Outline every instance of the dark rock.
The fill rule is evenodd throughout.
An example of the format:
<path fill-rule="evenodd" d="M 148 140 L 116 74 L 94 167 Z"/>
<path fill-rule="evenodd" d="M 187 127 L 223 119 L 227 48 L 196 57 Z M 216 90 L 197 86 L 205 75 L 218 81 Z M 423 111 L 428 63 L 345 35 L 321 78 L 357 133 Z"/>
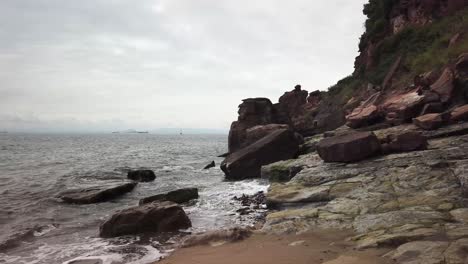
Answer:
<path fill-rule="evenodd" d="M 223 157 L 224 158 L 228 156 L 229 154 L 229 152 L 216 156 L 219 157 Z"/>
<path fill-rule="evenodd" d="M 281 129 L 273 132 L 252 144 L 242 149 L 231 154 L 222 162 L 221 167 L 228 180 L 240 180 L 248 178 L 256 178 L 260 177 L 260 170 L 262 165 L 266 165 L 278 161 L 294 158 L 298 152 L 300 143 L 298 140 L 294 132 L 287 129 Z"/>
<path fill-rule="evenodd" d="M 444 111 L 444 108 L 442 103 L 436 102 L 432 102 L 434 103 L 429 103 L 424 106 L 420 114 L 420 116 L 433 113 L 440 113 Z"/>
<path fill-rule="evenodd" d="M 257 208 L 261 205 L 265 205 L 266 203 L 266 197 L 264 192 L 262 191 L 260 191 L 253 195 L 246 195 L 244 194 L 240 197 L 235 196 L 233 199 L 240 202 L 242 206 L 248 206 L 250 207 L 252 205 Z"/>
<path fill-rule="evenodd" d="M 419 150 L 423 150 L 427 149 L 428 142 L 426 137 L 424 137 L 421 133 L 415 132 L 406 132 L 401 134 L 395 135 L 389 135 L 386 141 L 386 145 L 382 145 L 382 150 L 385 154 L 392 153 L 407 152 Z"/>
<path fill-rule="evenodd" d="M 286 123 L 291 124 L 294 128 L 294 124 L 292 122 L 294 118 L 303 114 L 304 105 L 307 103 L 308 92 L 305 90 L 301 90 L 300 85 L 297 85 L 293 91 L 287 92 L 285 93 L 279 98 L 278 109 L 279 112 L 285 113 L 288 119 Z"/>
<path fill-rule="evenodd" d="M 156 195 L 141 199 L 139 203 L 141 205 L 149 203 L 156 201 L 170 201 L 176 203 L 185 203 L 193 199 L 197 199 L 199 197 L 197 188 L 183 188 L 185 189 L 180 189 L 166 193 Z"/>
<path fill-rule="evenodd" d="M 468 121 L 468 105 L 464 105 L 454 109 L 451 113 L 451 115 L 450 120 L 453 122 Z"/>
<path fill-rule="evenodd" d="M 453 93 L 454 89 L 454 74 L 452 70 L 448 68 L 444 70 L 444 71 L 441 75 L 437 81 L 430 86 L 432 91 L 436 93 L 440 96 L 440 101 L 443 103 L 448 103 L 452 98 Z"/>
<path fill-rule="evenodd" d="M 129 171 L 127 175 L 127 178 L 131 180 L 142 182 L 147 182 L 154 181 L 156 177 L 155 173 L 151 170 L 135 170 L 133 171 Z"/>
<path fill-rule="evenodd" d="M 216 165 L 215 166 L 215 161 L 212 161 L 212 162 L 205 166 L 204 168 L 205 170 L 208 169 L 215 167 Z"/>
<path fill-rule="evenodd" d="M 172 232 L 191 227 L 191 222 L 181 207 L 174 203 L 167 201 L 162 202 L 155 202 L 139 206 L 126 209 L 118 212 L 100 226 L 100 237 L 113 237 L 138 234 L 150 232 L 158 233 L 165 232 Z"/>
<path fill-rule="evenodd" d="M 414 85 L 418 87 L 428 88 L 438 79 L 438 75 L 436 71 L 431 71 L 423 74 L 417 75 L 414 79 Z"/>
<path fill-rule="evenodd" d="M 319 156 L 326 162 L 352 162 L 361 160 L 372 156 L 376 154 L 380 151 L 380 144 L 378 138 L 371 132 L 356 132 L 347 134 L 323 139 L 319 143 L 317 148 Z"/>
<path fill-rule="evenodd" d="M 413 119 L 413 123 L 417 126 L 425 130 L 433 130 L 441 127 L 445 124 L 447 123 L 449 117 L 448 114 L 440 113 L 433 113 L 431 114 L 427 114 Z"/>
<path fill-rule="evenodd" d="M 459 75 L 468 75 L 468 53 L 465 53 L 460 55 L 456 63 L 456 68 L 458 76 Z"/>
<path fill-rule="evenodd" d="M 58 198 L 67 203 L 78 204 L 87 204 L 105 202 L 116 198 L 128 192 L 132 191 L 137 184 L 136 181 L 132 183 L 127 183 L 118 185 L 102 186 L 80 190 L 74 190 L 66 191 L 60 194 L 59 194 Z"/>

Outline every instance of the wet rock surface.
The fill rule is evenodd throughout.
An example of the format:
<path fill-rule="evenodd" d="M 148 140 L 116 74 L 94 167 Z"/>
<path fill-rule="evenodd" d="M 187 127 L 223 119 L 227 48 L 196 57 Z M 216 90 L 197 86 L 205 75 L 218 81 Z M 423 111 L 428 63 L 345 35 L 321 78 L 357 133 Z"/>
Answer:
<path fill-rule="evenodd" d="M 144 198 L 139 201 L 140 206 L 141 205 L 154 202 L 157 201 L 168 201 L 176 203 L 185 203 L 191 201 L 189 200 L 198 199 L 198 196 L 199 197 L 197 188 L 183 188 L 185 189 L 180 189 L 176 190 L 166 193 L 156 195 Z"/>
<path fill-rule="evenodd" d="M 116 213 L 109 219 L 100 226 L 100 231 L 99 235 L 102 237 L 116 237 L 125 235 L 129 235 L 145 233 L 150 233 L 173 232 L 191 227 L 191 221 L 180 206 L 172 202 L 165 201 L 163 202 L 155 202 L 123 210 Z"/>
<path fill-rule="evenodd" d="M 206 169 L 204 170 L 212 168 L 216 166 L 215 161 L 213 161 L 211 162 L 204 167 L 203 169 Z"/>
<path fill-rule="evenodd" d="M 137 184 L 135 181 L 131 183 L 110 183 L 106 185 L 103 185 L 85 189 L 77 190 L 70 190 L 59 194 L 57 197 L 66 203 L 77 204 L 90 204 L 95 203 L 106 202 L 119 197 L 133 190 Z"/>
<path fill-rule="evenodd" d="M 228 180 L 240 180 L 248 178 L 258 178 L 261 174 L 261 166 L 272 163 L 277 161 L 290 159 L 295 157 L 298 153 L 300 142 L 295 133 L 287 129 L 281 129 L 271 133 L 245 148 L 231 154 L 222 162 L 221 167 Z"/>
<path fill-rule="evenodd" d="M 305 232 L 317 228 L 353 229 L 357 234 L 352 240 L 356 242 L 358 248 L 402 245 L 414 241 L 435 241 L 444 237 L 443 243 L 420 246 L 409 245 L 408 248 L 419 247 L 421 252 L 420 256 L 438 260 L 441 254 L 447 258 L 448 248 L 453 245 L 453 258 L 463 259 L 460 255 L 459 240 L 468 238 L 468 227 L 465 221 L 468 216 L 466 194 L 468 194 L 468 135 L 465 124 L 447 126 L 438 130 L 430 131 L 421 130 L 413 125 L 406 125 L 375 131 L 376 136 L 381 140 L 386 140 L 389 135 L 396 137 L 409 132 L 416 132 L 429 139 L 427 147 L 416 151 L 398 153 L 370 158 L 354 163 L 326 163 L 316 154 L 307 154 L 305 158 L 263 166 L 265 170 L 279 164 L 285 167 L 292 166 L 299 166 L 303 169 L 288 182 L 271 183 L 267 195 L 267 203 L 280 211 L 272 212 L 267 216 L 263 231 L 276 234 Z M 426 259 L 419 262 L 402 262 L 400 255 L 405 254 L 395 252 L 394 258 L 402 263 L 425 263 Z M 433 252 L 445 247 L 442 253 L 427 253 L 426 249 L 434 248 Z"/>
<path fill-rule="evenodd" d="M 140 182 L 148 182 L 153 181 L 157 178 L 156 177 L 155 173 L 151 170 L 134 170 L 128 172 L 127 177 L 128 179 Z"/>

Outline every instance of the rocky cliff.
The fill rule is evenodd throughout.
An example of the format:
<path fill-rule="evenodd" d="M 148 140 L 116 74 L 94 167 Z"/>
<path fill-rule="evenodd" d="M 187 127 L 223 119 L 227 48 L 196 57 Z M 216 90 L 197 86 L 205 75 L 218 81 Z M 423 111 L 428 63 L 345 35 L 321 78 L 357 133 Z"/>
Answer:
<path fill-rule="evenodd" d="M 299 86 L 281 96 L 276 104 L 265 98 L 246 99 L 239 107 L 239 118 L 232 125 L 229 137 L 230 154 L 223 166 L 232 166 L 238 174 L 269 179 L 271 184 L 266 196 L 270 210 L 263 232 L 273 233 L 299 233 L 318 228 L 353 229 L 357 235 L 350 238 L 361 248 L 389 246 L 393 250 L 386 255 L 401 264 L 422 263 L 459 264 L 468 263 L 468 175 L 467 171 L 468 149 L 468 0 L 371 0 L 363 9 L 367 16 L 366 29 L 359 44 L 360 54 L 355 60 L 355 72 L 326 91 L 307 92 Z M 280 141 L 273 135 L 288 132 L 289 140 Z M 257 162 L 256 155 L 268 155 L 268 162 Z M 268 146 L 267 142 L 276 142 L 274 147 Z M 278 145 L 287 146 L 288 153 Z M 245 169 L 254 166 L 255 172 Z M 231 160 L 240 155 L 244 159 Z"/>

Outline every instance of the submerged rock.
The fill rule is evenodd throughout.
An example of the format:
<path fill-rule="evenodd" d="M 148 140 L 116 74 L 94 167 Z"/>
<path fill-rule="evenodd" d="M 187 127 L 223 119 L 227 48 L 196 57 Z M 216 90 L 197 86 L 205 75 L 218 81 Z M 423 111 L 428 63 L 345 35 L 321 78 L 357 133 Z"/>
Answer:
<path fill-rule="evenodd" d="M 127 178 L 131 180 L 142 182 L 147 182 L 154 181 L 156 178 L 154 171 L 150 170 L 135 170 L 133 171 L 129 171 L 127 175 Z"/>
<path fill-rule="evenodd" d="M 371 132 L 355 132 L 348 134 L 326 138 L 319 142 L 317 149 L 320 156 L 325 162 L 349 162 L 358 161 L 374 155 L 380 151 L 380 143 L 376 136 Z"/>
<path fill-rule="evenodd" d="M 149 203 L 156 201 L 170 201 L 176 203 L 184 203 L 189 201 L 193 199 L 197 199 L 199 197 L 197 188 L 183 188 L 185 189 L 180 189 L 166 193 L 156 195 L 141 199 L 139 203 L 141 205 Z"/>
<path fill-rule="evenodd" d="M 263 138 L 248 146 L 230 155 L 222 162 L 221 167 L 228 180 L 240 180 L 248 178 L 258 178 L 261 174 L 261 166 L 281 160 L 291 159 L 297 155 L 299 148 L 300 141 L 293 132 L 287 129 L 281 129 L 271 133 Z"/>
<path fill-rule="evenodd" d="M 116 198 L 123 195 L 128 192 L 132 191 L 137 184 L 136 182 L 122 184 L 106 186 L 100 186 L 79 190 L 72 190 L 66 191 L 58 195 L 58 198 L 67 203 L 78 204 L 87 204 L 105 202 Z"/>
<path fill-rule="evenodd" d="M 139 206 L 126 209 L 118 212 L 100 226 L 99 237 L 113 237 L 138 234 L 150 232 L 158 233 L 163 232 L 172 232 L 191 227 L 191 222 L 180 205 L 165 200 L 164 202 L 155 202 Z"/>
<path fill-rule="evenodd" d="M 182 243 L 182 247 L 190 247 L 211 244 L 221 244 L 229 242 L 229 243 L 233 242 L 237 242 L 245 239 L 252 235 L 252 231 L 248 229 L 236 228 L 224 230 L 217 230 L 203 233 L 199 234 L 194 234 L 186 238 Z"/>
<path fill-rule="evenodd" d="M 212 161 L 212 162 L 206 165 L 203 169 L 206 170 L 212 168 L 216 166 L 215 163 L 215 161 Z"/>

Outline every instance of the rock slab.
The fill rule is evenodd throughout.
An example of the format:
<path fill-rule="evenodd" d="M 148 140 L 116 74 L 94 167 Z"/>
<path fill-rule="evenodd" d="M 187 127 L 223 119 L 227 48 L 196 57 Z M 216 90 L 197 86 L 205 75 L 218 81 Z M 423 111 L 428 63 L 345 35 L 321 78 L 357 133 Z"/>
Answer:
<path fill-rule="evenodd" d="M 221 164 L 221 168 L 225 174 L 227 180 L 240 180 L 248 178 L 258 178 L 261 174 L 261 166 L 269 164 L 277 161 L 291 159 L 297 155 L 299 148 L 300 140 L 296 137 L 295 133 L 287 129 L 281 129 L 273 132 L 252 144 L 228 156 Z"/>
<path fill-rule="evenodd" d="M 199 197 L 197 188 L 183 188 L 185 189 L 180 189 L 166 193 L 156 195 L 141 199 L 139 203 L 141 205 L 157 201 L 170 201 L 176 203 L 184 203 L 189 201 L 193 199 L 197 199 Z"/>
<path fill-rule="evenodd" d="M 156 233 L 167 232 L 172 232 L 191 227 L 191 222 L 182 208 L 182 207 L 172 202 L 167 201 L 163 202 L 155 202 L 139 206 L 126 209 L 118 212 L 100 226 L 100 237 L 116 237 L 126 235 L 131 235 L 152 232 Z"/>
<path fill-rule="evenodd" d="M 326 138 L 319 142 L 317 149 L 319 156 L 326 162 L 352 162 L 362 160 L 377 154 L 380 150 L 380 143 L 377 137 L 371 132 L 354 132 L 352 133 Z"/>
<path fill-rule="evenodd" d="M 107 187 L 96 187 L 80 190 L 73 190 L 62 192 L 64 193 L 59 194 L 58 198 L 67 203 L 76 204 L 88 204 L 104 202 L 114 199 L 120 196 L 133 190 L 137 183 L 133 182 L 134 183 L 129 183 L 117 185 Z"/>

